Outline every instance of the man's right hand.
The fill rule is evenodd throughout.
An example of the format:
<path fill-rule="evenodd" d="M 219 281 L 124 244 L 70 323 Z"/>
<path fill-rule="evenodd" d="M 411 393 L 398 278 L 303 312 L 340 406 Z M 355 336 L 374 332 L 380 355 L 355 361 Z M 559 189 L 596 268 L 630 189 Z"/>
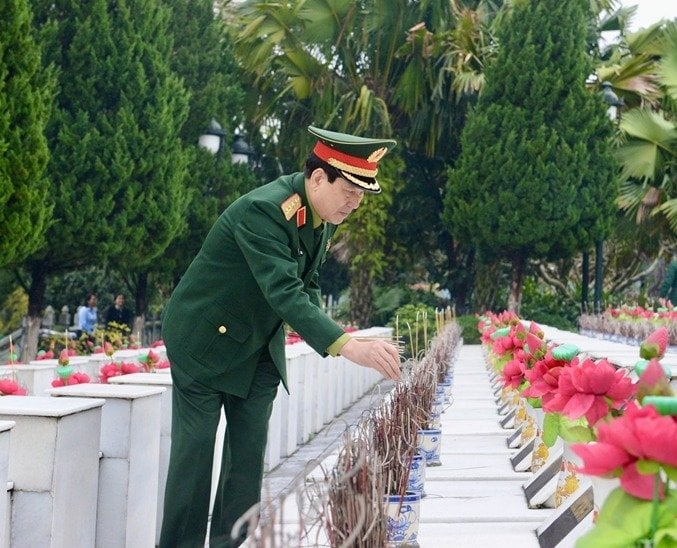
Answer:
<path fill-rule="evenodd" d="M 367 340 L 360 340 L 352 337 L 341 349 L 340 354 L 351 361 L 365 367 L 370 367 L 376 370 L 387 379 L 396 380 L 400 380 L 400 359 L 398 351 L 396 347 L 388 341 L 379 339 Z"/>

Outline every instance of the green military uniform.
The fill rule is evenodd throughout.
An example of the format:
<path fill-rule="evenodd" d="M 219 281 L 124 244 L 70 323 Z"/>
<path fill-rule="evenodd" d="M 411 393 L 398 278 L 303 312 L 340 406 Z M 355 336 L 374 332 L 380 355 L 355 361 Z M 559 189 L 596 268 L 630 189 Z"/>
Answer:
<path fill-rule="evenodd" d="M 215 435 L 222 408 L 226 416 L 226 433 L 210 532 L 210 547 L 227 546 L 234 521 L 260 499 L 268 423 L 280 379 L 286 388 L 286 369 L 283 322 L 287 322 L 321 355 L 345 332 L 320 309 L 319 269 L 336 228 L 327 222 L 315 230 L 303 172 L 282 177 L 239 198 L 216 221 L 199 252 L 174 291 L 165 310 L 162 331 L 173 378 L 172 438 L 160 546 L 204 547 L 209 505 Z M 359 164 L 357 184 L 372 173 L 370 169 L 395 142 L 365 139 L 309 128 L 322 141 L 321 160 L 336 163 L 341 174 L 351 169 L 351 163 Z M 378 192 L 378 183 L 367 178 L 368 191 Z M 358 155 L 363 150 L 372 155 L 369 165 Z M 332 153 L 333 144 L 348 153 Z M 344 137 L 347 143 L 336 145 Z"/>

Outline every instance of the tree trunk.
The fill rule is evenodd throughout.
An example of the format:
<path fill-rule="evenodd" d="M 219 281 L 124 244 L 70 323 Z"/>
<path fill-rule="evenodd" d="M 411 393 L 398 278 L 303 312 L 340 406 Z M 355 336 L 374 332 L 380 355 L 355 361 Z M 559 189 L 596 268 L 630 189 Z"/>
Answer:
<path fill-rule="evenodd" d="M 512 262 L 512 272 L 508 302 L 508 310 L 513 312 L 519 315 L 520 311 L 523 285 L 526 268 L 526 260 L 521 257 L 515 257 Z"/>
<path fill-rule="evenodd" d="M 148 272 L 143 271 L 136 276 L 134 291 L 135 305 L 135 314 L 133 330 L 134 335 L 139 339 L 139 344 L 144 345 L 145 343 L 145 316 L 148 306 Z"/>
<path fill-rule="evenodd" d="M 355 270 L 351 272 L 350 295 L 350 322 L 361 328 L 370 327 L 371 321 L 372 303 L 373 297 L 370 277 L 365 270 Z"/>
<path fill-rule="evenodd" d="M 22 338 L 22 346 L 20 359 L 22 363 L 27 363 L 35 358 L 37 354 L 39 341 L 39 336 L 43 313 L 46 288 L 46 277 L 40 264 L 39 263 L 32 268 L 30 286 L 28 292 L 29 301 L 24 334 Z"/>
<path fill-rule="evenodd" d="M 589 274 L 589 254 L 588 250 L 584 250 L 582 257 L 582 269 L 581 292 L 581 314 L 588 314 L 588 304 Z"/>

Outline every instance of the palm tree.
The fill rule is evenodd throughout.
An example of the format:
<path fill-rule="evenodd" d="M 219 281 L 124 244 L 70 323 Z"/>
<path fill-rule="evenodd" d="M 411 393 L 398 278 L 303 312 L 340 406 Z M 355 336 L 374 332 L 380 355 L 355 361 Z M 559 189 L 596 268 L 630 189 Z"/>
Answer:
<path fill-rule="evenodd" d="M 600 67 L 598 73 L 601 80 L 608 77 L 630 108 L 622 114 L 619 126 L 619 145 L 617 151 L 623 181 L 617 201 L 619 208 L 635 219 L 638 225 L 661 232 L 664 239 L 674 244 L 677 233 L 677 22 L 658 24 L 628 37 L 628 56 L 615 58 L 614 63 Z"/>
<path fill-rule="evenodd" d="M 249 135 L 259 128 L 266 138 L 267 153 L 283 159 L 285 170 L 296 168 L 311 144 L 309 135 L 299 129 L 311 124 L 363 135 L 393 135 L 403 144 L 396 150 L 406 158 L 405 152 L 416 151 L 418 164 L 436 157 L 434 176 L 419 183 L 421 188 L 434 187 L 426 191 L 440 202 L 436 211 L 441 211 L 441 194 L 446 168 L 458 152 L 458 136 L 469 103 L 475 99 L 483 81 L 482 70 L 487 58 L 495 49 L 489 25 L 499 11 L 500 2 L 468 2 L 474 9 L 446 0 L 374 0 L 358 2 L 345 0 L 312 0 L 284 3 L 250 0 L 235 6 L 229 22 L 236 30 L 237 51 L 242 65 L 248 69 L 254 91 L 248 98 Z M 356 216 L 349 220 L 349 233 L 358 235 L 348 247 L 352 268 L 351 289 L 358 278 L 367 283 L 385 267 L 384 257 L 379 255 L 386 241 L 384 228 L 369 221 L 384 215 L 379 213 L 364 219 Z M 379 199 L 379 211 L 386 211 L 393 197 L 384 196 Z M 354 259 L 368 257 L 368 265 L 356 266 Z M 454 246 L 448 243 L 438 246 L 451 254 Z M 361 293 L 369 299 L 369 293 L 364 287 Z M 397 177 L 392 168 L 384 171 Z M 366 247 L 354 248 L 359 242 Z"/>

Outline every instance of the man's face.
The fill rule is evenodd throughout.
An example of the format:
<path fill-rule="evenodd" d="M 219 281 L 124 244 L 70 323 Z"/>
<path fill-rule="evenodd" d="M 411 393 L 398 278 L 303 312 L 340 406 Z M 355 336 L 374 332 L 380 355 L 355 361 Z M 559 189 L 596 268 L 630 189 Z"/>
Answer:
<path fill-rule="evenodd" d="M 329 182 L 325 172 L 320 169 L 313 171 L 310 181 L 310 199 L 314 208 L 323 220 L 336 225 L 342 223 L 351 212 L 358 208 L 364 195 L 364 191 L 342 178 L 337 178 L 333 183 Z"/>
<path fill-rule="evenodd" d="M 115 304 L 118 308 L 122 308 L 124 306 L 125 300 L 124 296 L 120 295 L 117 295 L 115 299 Z"/>

